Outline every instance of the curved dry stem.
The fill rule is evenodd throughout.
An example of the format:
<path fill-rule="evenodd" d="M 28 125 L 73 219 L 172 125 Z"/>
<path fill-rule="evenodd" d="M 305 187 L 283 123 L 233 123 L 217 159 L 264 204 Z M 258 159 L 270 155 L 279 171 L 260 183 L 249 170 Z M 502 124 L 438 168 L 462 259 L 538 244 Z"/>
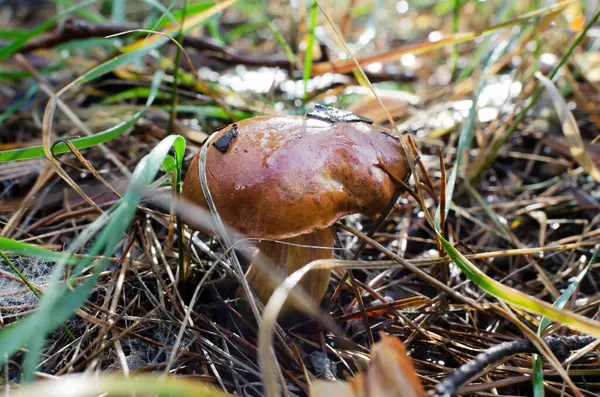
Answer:
<path fill-rule="evenodd" d="M 198 163 L 198 170 L 200 178 L 201 187 L 205 198 L 213 218 L 216 233 L 221 236 L 226 250 L 232 245 L 231 236 L 227 231 L 224 223 L 217 209 L 211 194 L 207 179 L 206 161 L 209 146 L 216 135 L 212 133 L 206 140 L 201 149 L 200 160 Z M 235 250 L 230 250 L 230 256 L 234 270 L 238 275 L 243 289 L 248 299 L 251 309 L 256 320 L 260 321 L 261 315 L 249 285 L 244 275 L 241 265 L 237 256 Z"/>
<path fill-rule="evenodd" d="M 356 265 L 356 261 L 317 260 L 309 263 L 288 276 L 274 292 L 265 307 L 259 328 L 258 349 L 259 362 L 263 378 L 265 397 L 275 397 L 280 395 L 273 374 L 277 373 L 278 364 L 271 344 L 275 323 L 288 297 L 292 297 L 295 304 L 295 308 L 316 319 L 326 328 L 340 336 L 344 333 L 331 318 L 320 311 L 318 305 L 302 290 L 295 288 L 305 275 L 314 270 L 330 270 L 338 266 L 343 267 L 347 263 Z"/>

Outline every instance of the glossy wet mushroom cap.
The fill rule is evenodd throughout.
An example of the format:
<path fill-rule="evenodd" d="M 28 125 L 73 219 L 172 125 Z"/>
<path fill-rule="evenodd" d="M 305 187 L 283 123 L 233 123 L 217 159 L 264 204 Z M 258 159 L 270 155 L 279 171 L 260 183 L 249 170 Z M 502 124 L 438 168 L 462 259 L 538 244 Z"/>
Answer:
<path fill-rule="evenodd" d="M 372 216 L 382 211 L 394 195 L 396 187 L 388 172 L 401 181 L 411 172 L 398 138 L 375 128 L 367 120 L 349 113 L 330 108 L 318 108 L 316 112 L 307 116 L 264 116 L 247 119 L 231 125 L 217 132 L 208 151 L 206 166 L 208 184 L 217 209 L 224 222 L 249 238 L 282 239 L 296 238 L 327 229 L 341 217 L 357 213 Z M 206 207 L 198 172 L 199 154 L 193 159 L 184 182 L 182 196 Z M 320 300 L 328 281 L 329 271 L 327 281 L 319 283 L 316 299 Z M 329 231 L 322 241 L 332 248 L 333 236 Z M 332 257 L 332 250 L 323 250 L 328 252 L 316 253 L 317 259 Z M 268 291 L 260 297 L 270 296 Z M 286 274 L 293 270 L 286 267 Z M 282 255 L 275 255 L 280 261 Z M 309 254 L 307 259 L 315 260 Z"/>

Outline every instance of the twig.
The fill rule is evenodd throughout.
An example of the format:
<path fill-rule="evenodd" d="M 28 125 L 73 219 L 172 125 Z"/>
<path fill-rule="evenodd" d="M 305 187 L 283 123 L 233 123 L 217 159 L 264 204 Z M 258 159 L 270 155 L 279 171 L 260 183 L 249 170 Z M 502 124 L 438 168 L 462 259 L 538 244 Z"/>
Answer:
<path fill-rule="evenodd" d="M 62 28 L 38 37 L 29 41 L 21 48 L 20 52 L 25 54 L 38 49 L 46 49 L 74 40 L 110 36 L 124 32 L 144 28 L 140 25 L 130 24 L 113 24 L 109 23 L 95 24 L 80 19 L 67 19 Z M 184 35 L 181 44 L 185 47 L 189 47 L 201 52 L 209 52 L 210 56 L 227 64 L 255 66 L 274 67 L 290 70 L 295 69 L 288 58 L 276 55 L 254 55 L 223 45 L 212 39 L 207 37 Z M 386 71 L 384 72 L 367 72 L 369 79 L 373 81 L 412 81 L 416 78 L 414 74 L 401 72 L 395 73 Z"/>
<path fill-rule="evenodd" d="M 537 353 L 538 351 L 531 341 L 527 340 L 518 340 L 499 344 L 478 355 L 472 360 L 461 366 L 439 383 L 436 386 L 434 395 L 431 397 L 450 397 L 456 394 L 457 390 L 470 378 L 474 376 L 488 365 L 504 357 L 521 353 Z M 558 337 L 549 336 L 543 338 L 544 341 L 553 352 L 559 355 L 565 355 L 572 350 L 576 350 L 596 341 L 596 338 L 591 336 L 580 336 Z"/>

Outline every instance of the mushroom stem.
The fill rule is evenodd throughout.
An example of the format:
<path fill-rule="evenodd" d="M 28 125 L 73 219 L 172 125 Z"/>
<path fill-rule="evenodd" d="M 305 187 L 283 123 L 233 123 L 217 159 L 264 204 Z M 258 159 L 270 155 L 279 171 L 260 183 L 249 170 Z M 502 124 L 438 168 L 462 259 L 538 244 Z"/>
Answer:
<path fill-rule="evenodd" d="M 253 262 L 246 273 L 246 277 L 249 283 L 258 296 L 265 304 L 279 285 L 278 280 L 272 276 L 272 271 L 267 270 L 266 266 L 261 266 L 255 263 L 260 253 L 273 262 L 270 264 L 282 272 L 282 277 L 286 277 L 307 264 L 315 260 L 326 259 L 333 259 L 334 234 L 332 228 L 326 228 L 311 233 L 277 241 L 263 240 L 259 241 L 259 251 Z M 316 302 L 320 302 L 324 296 L 328 286 L 331 272 L 329 269 L 312 270 L 298 283 Z M 289 309 L 289 300 L 282 311 Z"/>

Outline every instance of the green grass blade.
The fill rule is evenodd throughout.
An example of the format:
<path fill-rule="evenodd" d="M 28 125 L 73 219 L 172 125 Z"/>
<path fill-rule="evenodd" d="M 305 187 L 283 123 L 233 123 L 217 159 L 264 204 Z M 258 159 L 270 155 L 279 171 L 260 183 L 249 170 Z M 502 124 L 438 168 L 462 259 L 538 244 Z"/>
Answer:
<path fill-rule="evenodd" d="M 0 30 L 0 39 L 17 39 L 23 37 L 26 33 L 21 31 L 11 30 Z"/>
<path fill-rule="evenodd" d="M 547 317 L 553 320 L 579 331 L 593 336 L 600 337 L 600 322 L 595 321 L 575 313 L 559 309 L 545 302 L 510 287 L 504 285 L 490 278 L 475 266 L 466 258 L 451 244 L 440 234 L 436 232 L 439 239 L 445 251 L 453 261 L 467 277 L 487 293 L 512 305 L 534 314 Z"/>
<path fill-rule="evenodd" d="M 315 29 L 317 22 L 317 15 L 318 7 L 316 1 L 313 0 L 311 8 L 311 14 L 310 27 L 305 54 L 303 75 L 304 89 L 304 93 L 303 102 L 305 105 L 307 100 L 308 94 L 308 80 L 310 79 L 312 66 L 313 56 L 313 47 L 314 43 Z"/>
<path fill-rule="evenodd" d="M 10 43 L 0 48 L 0 61 L 2 61 L 14 54 L 29 40 L 41 34 L 56 23 L 60 19 L 88 5 L 95 3 L 98 0 L 88 0 L 68 8 L 54 16 L 35 28 L 32 29 Z"/>
<path fill-rule="evenodd" d="M 39 298 L 40 297 L 40 293 L 37 288 L 35 288 L 23 274 L 13 263 L 4 252 L 0 251 L 0 255 L 4 260 L 11 268 L 23 282 L 35 296 Z"/>
<path fill-rule="evenodd" d="M 149 87 L 134 87 L 136 88 L 129 89 L 107 97 L 98 103 L 101 105 L 108 105 L 117 103 L 121 102 L 125 100 L 147 98 L 149 97 L 151 90 Z M 156 96 L 156 98 L 161 99 L 165 99 L 169 98 L 169 95 L 163 92 L 159 91 Z"/>
<path fill-rule="evenodd" d="M 457 178 L 460 167 L 461 169 L 464 154 L 468 151 L 472 144 L 473 135 L 476 123 L 477 111 L 477 103 L 480 95 L 487 81 L 486 76 L 489 65 L 491 65 L 509 48 L 508 45 L 500 45 L 493 51 L 488 49 L 488 54 L 484 59 L 482 63 L 482 72 L 472 99 L 472 104 L 467 118 L 461 128 L 454 166 L 448 178 L 446 189 L 446 195 L 445 218 L 447 219 L 448 212 L 451 206 Z M 438 205 L 435 215 L 435 224 L 437 229 L 440 230 L 440 221 L 441 217 L 440 208 Z M 490 43 L 495 41 L 493 39 Z"/>
<path fill-rule="evenodd" d="M 216 106 L 188 105 L 177 105 L 175 109 L 176 109 L 178 113 L 193 113 L 197 114 L 201 116 L 217 118 L 224 120 L 230 120 L 229 115 L 221 108 Z M 239 120 L 249 118 L 254 116 L 254 114 L 249 112 L 238 110 L 231 110 L 232 114 Z M 157 107 L 170 111 L 173 109 L 171 105 L 164 106 L 157 106 Z"/>
<path fill-rule="evenodd" d="M 156 72 L 148 98 L 145 106 L 130 119 L 95 135 L 74 139 L 70 141 L 77 149 L 82 150 L 93 146 L 116 138 L 133 127 L 152 104 L 158 92 L 163 75 L 163 72 Z M 10 161 L 45 157 L 43 146 L 36 146 L 32 147 L 0 151 L 0 163 Z M 66 144 L 61 142 L 54 146 L 53 153 L 58 154 L 69 152 L 70 150 Z"/>
<path fill-rule="evenodd" d="M 296 61 L 296 57 L 293 51 L 286 41 L 281 33 L 273 23 L 269 20 L 266 20 L 267 24 L 270 29 L 273 33 L 275 38 L 279 44 L 283 49 L 292 67 L 295 67 Z"/>
<path fill-rule="evenodd" d="M 90 10 L 86 8 L 78 8 L 75 10 L 75 14 L 93 23 L 102 23 L 106 21 L 106 18 L 101 14 L 93 10 Z M 56 4 L 60 5 L 66 8 L 73 7 L 74 5 L 72 1 L 66 0 L 51 0 Z"/>
<path fill-rule="evenodd" d="M 596 259 L 600 252 L 600 244 L 597 248 L 586 266 L 568 286 L 554 303 L 553 306 L 562 309 L 569 300 L 583 279 L 587 274 L 589 270 L 596 261 Z M 536 397 L 543 397 L 545 393 L 543 383 L 544 378 L 543 373 L 543 366 L 542 357 L 534 353 L 533 358 L 533 374 L 532 378 L 534 395 Z M 551 324 L 551 320 L 546 317 L 543 317 L 539 325 L 537 333 L 541 335 L 546 328 Z"/>
<path fill-rule="evenodd" d="M 178 24 L 171 11 L 175 4 L 175 0 L 172 1 L 168 8 L 156 0 L 142 0 L 146 3 L 159 10 L 162 14 L 158 20 L 151 26 L 149 26 L 149 30 L 157 30 L 157 26 L 164 21 L 166 17 L 171 24 L 176 25 Z"/>
<path fill-rule="evenodd" d="M 18 110 L 37 93 L 38 89 L 38 84 L 32 84 L 27 91 L 23 97 L 14 103 L 5 110 L 0 116 L 0 124 L 6 120 L 7 118 Z"/>
<path fill-rule="evenodd" d="M 95 263 L 93 276 L 75 287 L 73 291 L 69 290 L 66 285 L 59 283 L 66 261 L 58 262 L 49 286 L 41 299 L 39 308 L 35 313 L 8 329 L 0 332 L 0 364 L 26 343 L 29 348 L 24 367 L 26 376 L 29 380 L 39 360 L 44 340 L 48 333 L 72 316 L 75 311 L 92 291 L 97 280 L 107 261 L 104 259 Z M 122 199 L 112 210 L 104 214 L 78 237 L 70 250 L 77 250 L 90 238 L 102 224 L 108 222 L 96 239 L 90 251 L 91 255 L 101 252 L 105 258 L 113 255 L 133 217 L 147 185 L 154 179 L 171 147 L 175 146 L 177 151 L 183 148 L 180 136 L 169 136 L 162 141 L 146 156 L 142 159 L 134 171 L 131 182 Z M 79 261 L 71 277 L 77 277 L 92 259 Z"/>
<path fill-rule="evenodd" d="M 127 0 L 112 0 L 112 9 L 111 16 L 112 22 L 117 23 L 121 23 L 125 22 L 125 12 L 127 5 Z"/>
<path fill-rule="evenodd" d="M 453 8 L 452 29 L 452 33 L 454 34 L 458 33 L 459 29 L 460 14 L 461 4 L 460 0 L 453 0 Z M 450 69 L 453 76 L 456 76 L 457 68 L 457 64 L 459 56 L 459 45 L 455 44 L 452 48 L 450 63 Z"/>
<path fill-rule="evenodd" d="M 163 162 L 163 169 L 167 174 L 173 172 L 177 167 L 177 163 L 174 157 L 169 155 L 167 156 L 166 156 Z"/>
<path fill-rule="evenodd" d="M 67 254 L 59 252 L 51 251 L 39 246 L 18 241 L 0 236 L 0 250 L 6 251 L 12 253 L 29 257 L 33 257 L 45 260 L 56 262 L 63 260 L 70 264 L 75 264 L 80 260 Z"/>

